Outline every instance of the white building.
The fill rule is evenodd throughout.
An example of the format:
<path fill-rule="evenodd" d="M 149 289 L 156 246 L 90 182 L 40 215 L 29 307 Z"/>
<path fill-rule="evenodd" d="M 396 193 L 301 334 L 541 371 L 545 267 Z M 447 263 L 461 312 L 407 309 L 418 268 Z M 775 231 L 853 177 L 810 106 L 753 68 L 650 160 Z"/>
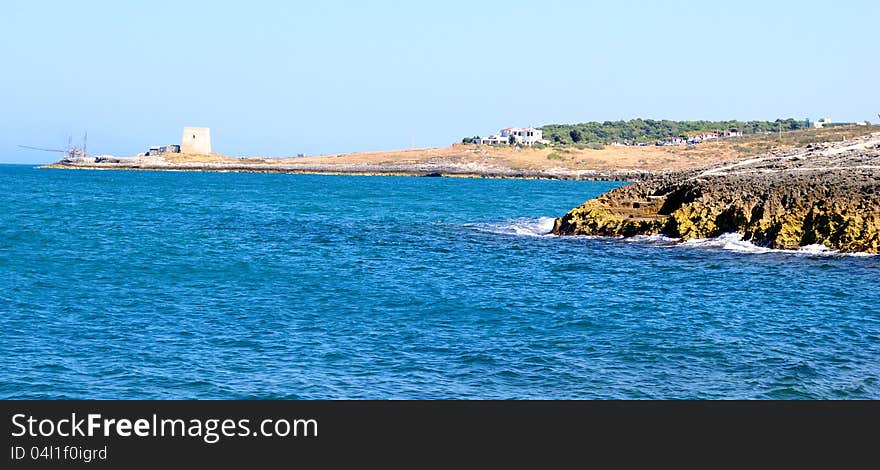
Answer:
<path fill-rule="evenodd" d="M 499 136 L 501 135 L 492 134 L 487 137 L 479 139 L 480 140 L 473 142 L 481 145 L 507 145 L 509 142 L 508 138 Z"/>
<path fill-rule="evenodd" d="M 823 127 L 829 124 L 831 124 L 831 121 L 829 117 L 824 117 L 813 123 L 813 127 L 818 129 Z"/>
<path fill-rule="evenodd" d="M 514 144 L 531 146 L 537 143 L 550 143 L 543 139 L 543 134 L 542 130 L 529 127 L 527 128 L 511 127 L 500 130 L 498 134 L 493 134 L 485 138 L 481 138 L 476 143 L 484 145 L 509 145 L 512 137 Z"/>

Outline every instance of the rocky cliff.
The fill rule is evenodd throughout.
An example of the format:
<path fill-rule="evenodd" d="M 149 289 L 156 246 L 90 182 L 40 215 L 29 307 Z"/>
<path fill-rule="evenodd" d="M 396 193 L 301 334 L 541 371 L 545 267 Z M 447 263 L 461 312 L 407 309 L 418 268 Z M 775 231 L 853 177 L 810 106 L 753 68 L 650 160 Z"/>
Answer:
<path fill-rule="evenodd" d="M 842 142 L 815 144 L 795 150 L 765 154 L 733 162 L 662 174 L 613 190 L 574 209 L 555 222 L 553 233 L 560 235 L 587 235 L 624 236 L 660 234 L 683 239 L 715 237 L 728 232 L 737 232 L 757 245 L 792 250 L 805 245 L 820 244 L 842 252 L 880 252 L 880 132 L 863 138 Z"/>

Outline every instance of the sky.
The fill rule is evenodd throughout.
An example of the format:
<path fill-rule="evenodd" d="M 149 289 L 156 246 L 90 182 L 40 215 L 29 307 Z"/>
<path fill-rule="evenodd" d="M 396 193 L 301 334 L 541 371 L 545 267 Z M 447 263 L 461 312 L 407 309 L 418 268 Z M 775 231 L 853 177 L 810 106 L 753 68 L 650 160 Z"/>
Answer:
<path fill-rule="evenodd" d="M 641 118 L 691 120 L 803 118 L 877 122 L 880 107 L 880 1 L 838 1 L 636 2 L 624 0 L 597 2 L 565 1 L 315 1 L 250 0 L 246 2 L 186 1 L 72 1 L 4 0 L 0 18 L 0 162 L 38 163 L 58 160 L 58 154 L 20 149 L 18 145 L 63 148 L 71 134 L 78 143 L 87 130 L 90 153 L 130 156 L 156 145 L 179 143 L 183 126 L 210 126 L 214 152 L 240 156 L 288 156 L 449 145 L 467 135 L 486 135 L 503 127 Z"/>

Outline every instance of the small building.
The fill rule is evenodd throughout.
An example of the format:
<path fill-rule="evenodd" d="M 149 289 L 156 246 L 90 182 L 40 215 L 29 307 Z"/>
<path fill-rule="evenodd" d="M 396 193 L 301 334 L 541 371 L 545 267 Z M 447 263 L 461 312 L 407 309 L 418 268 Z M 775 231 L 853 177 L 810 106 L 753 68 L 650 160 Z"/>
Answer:
<path fill-rule="evenodd" d="M 474 142 L 480 145 L 509 145 L 509 138 L 500 136 L 501 135 L 493 134 L 487 137 L 482 138 Z"/>
<path fill-rule="evenodd" d="M 483 145 L 507 145 L 511 144 L 531 146 L 537 143 L 550 143 L 543 139 L 543 131 L 539 129 L 529 127 L 525 128 L 515 127 L 509 127 L 501 130 L 496 134 L 491 135 L 474 142 Z"/>
<path fill-rule="evenodd" d="M 672 136 L 662 141 L 658 141 L 654 144 L 657 146 L 677 146 L 681 145 L 685 143 L 685 139 L 681 137 L 676 136 Z"/>
<path fill-rule="evenodd" d="M 512 127 L 512 128 L 501 129 L 501 136 L 509 139 L 512 136 L 516 144 L 532 146 L 532 145 L 543 141 L 543 134 L 542 130 L 530 127 L 524 128 Z"/>
<path fill-rule="evenodd" d="M 193 127 L 184 127 L 182 137 L 181 144 L 171 144 L 163 146 L 150 146 L 144 156 L 155 156 L 167 153 L 208 154 L 212 153 L 209 128 Z"/>
<path fill-rule="evenodd" d="M 685 140 L 687 144 L 692 144 L 700 143 L 705 141 L 717 139 L 719 137 L 719 133 L 715 132 L 699 132 L 695 133 L 691 133 L 685 136 Z"/>
<path fill-rule="evenodd" d="M 813 123 L 813 127 L 817 129 L 819 129 L 831 124 L 832 122 L 830 118 L 828 117 L 824 117 Z"/>
<path fill-rule="evenodd" d="M 160 155 L 166 153 L 180 153 L 180 145 L 174 144 L 163 146 L 150 146 L 148 150 L 144 155 L 151 156 L 155 156 Z"/>

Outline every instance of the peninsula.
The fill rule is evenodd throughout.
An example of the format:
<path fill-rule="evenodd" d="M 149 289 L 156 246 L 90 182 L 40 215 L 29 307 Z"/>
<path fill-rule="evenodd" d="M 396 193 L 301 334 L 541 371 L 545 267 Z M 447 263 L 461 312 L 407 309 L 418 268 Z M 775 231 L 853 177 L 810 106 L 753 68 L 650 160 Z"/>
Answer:
<path fill-rule="evenodd" d="M 765 152 L 789 150 L 812 143 L 839 141 L 877 132 L 878 126 L 846 126 L 820 129 L 804 129 L 778 133 L 762 133 L 722 138 L 694 145 L 579 145 L 568 143 L 534 146 L 455 144 L 448 147 L 353 153 L 320 156 L 279 158 L 258 156 L 234 157 L 211 153 L 210 145 L 198 146 L 203 134 L 192 134 L 192 142 L 184 142 L 184 152 L 165 151 L 173 146 L 152 148 L 146 154 L 124 158 L 105 156 L 71 156 L 43 168 L 113 170 L 147 170 L 380 175 L 616 180 L 627 181 L 639 180 L 661 172 L 692 168 L 717 162 L 726 162 Z M 207 134 L 207 129 L 189 128 L 183 132 L 186 139 L 191 129 Z"/>
<path fill-rule="evenodd" d="M 736 232 L 757 245 L 786 249 L 818 244 L 842 252 L 880 253 L 880 131 L 869 135 L 840 142 L 814 143 L 800 148 L 769 151 L 746 159 L 712 164 L 653 175 L 633 184 L 618 188 L 586 202 L 555 221 L 553 233 L 560 235 L 632 236 L 661 234 L 680 239 L 716 237 L 725 233 Z"/>

